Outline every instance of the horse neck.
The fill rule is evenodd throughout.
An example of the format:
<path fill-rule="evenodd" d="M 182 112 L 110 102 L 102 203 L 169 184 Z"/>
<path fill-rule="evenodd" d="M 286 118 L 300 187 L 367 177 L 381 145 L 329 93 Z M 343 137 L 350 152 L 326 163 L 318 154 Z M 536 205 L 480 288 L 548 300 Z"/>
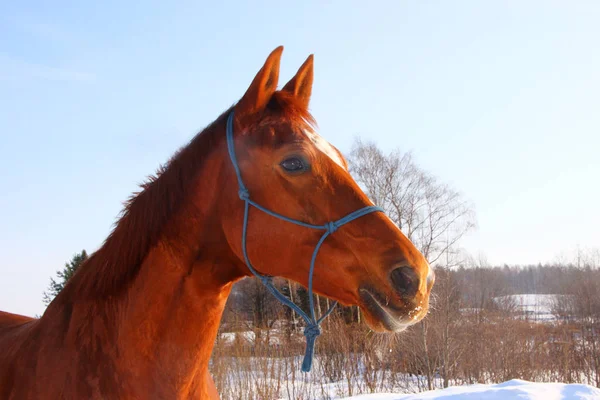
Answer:
<path fill-rule="evenodd" d="M 225 275 L 221 272 L 231 269 L 231 263 L 221 261 L 218 257 L 207 255 L 192 263 L 183 262 L 176 256 L 173 248 L 159 246 L 150 254 L 128 293 L 128 299 L 121 312 L 118 336 L 120 358 L 131 360 L 144 360 L 132 369 L 129 365 L 124 373 L 131 373 L 132 381 L 149 382 L 145 378 L 152 378 L 160 386 L 152 388 L 152 396 L 161 393 L 167 398 L 185 397 L 193 391 L 206 390 L 209 383 L 205 382 L 209 361 L 225 304 L 236 276 L 233 271 Z"/>
<path fill-rule="evenodd" d="M 161 232 L 142 256 L 125 258 L 143 260 L 137 265 L 124 265 L 118 275 L 106 269 L 111 257 L 105 253 L 115 248 L 114 239 L 123 240 L 122 248 L 130 235 L 144 235 L 144 231 L 119 232 L 121 220 L 107 241 L 74 276 L 41 318 L 54 325 L 61 324 L 66 338 L 89 337 L 90 347 L 97 347 L 98 340 L 102 341 L 102 357 L 114 358 L 109 360 L 120 373 L 121 381 L 148 383 L 148 377 L 154 382 L 153 393 L 164 392 L 164 396 L 176 398 L 175 390 L 205 390 L 208 364 L 223 310 L 233 282 L 244 276 L 239 259 L 235 259 L 222 230 L 222 217 L 219 213 L 223 203 L 237 197 L 235 188 L 224 188 L 222 182 L 226 159 L 225 141 L 214 139 L 220 132 L 205 132 L 180 152 L 158 179 L 147 186 L 144 191 L 153 190 L 152 185 L 161 184 L 160 179 L 173 172 L 169 168 L 179 168 L 198 155 L 193 146 L 203 149 L 211 145 L 213 150 L 206 154 L 201 167 L 190 181 L 182 184 L 189 186 L 186 192 L 203 194 L 180 203 L 162 224 Z M 70 343 L 66 346 L 77 346 L 79 354 L 88 354 L 75 339 Z M 104 286 L 96 283 L 106 278 L 109 274 L 111 282 Z M 147 210 L 149 215 L 164 213 L 164 210 Z M 137 212 L 134 200 L 127 213 Z M 121 277 L 123 281 L 118 285 L 113 283 Z M 232 199 L 224 198 L 230 190 Z"/>

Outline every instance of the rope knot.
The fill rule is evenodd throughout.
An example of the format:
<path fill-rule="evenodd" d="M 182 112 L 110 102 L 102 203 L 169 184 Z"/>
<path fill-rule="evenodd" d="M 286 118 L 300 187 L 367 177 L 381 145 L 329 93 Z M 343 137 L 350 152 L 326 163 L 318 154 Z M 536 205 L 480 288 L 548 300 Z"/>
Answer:
<path fill-rule="evenodd" d="M 243 200 L 248 200 L 249 198 L 249 191 L 245 188 L 240 188 L 238 192 L 239 198 Z"/>
<path fill-rule="evenodd" d="M 329 222 L 326 224 L 327 230 L 330 234 L 331 234 L 335 232 L 338 228 L 338 226 L 334 223 L 336 222 Z"/>
<path fill-rule="evenodd" d="M 320 335 L 321 331 L 319 325 L 313 324 L 309 325 L 307 325 L 304 330 L 304 336 L 308 339 L 314 339 Z"/>
<path fill-rule="evenodd" d="M 313 361 L 315 343 L 316 339 L 321 333 L 318 323 L 312 322 L 304 328 L 304 334 L 307 340 L 305 354 L 302 365 L 302 372 L 308 372 L 311 370 Z"/>

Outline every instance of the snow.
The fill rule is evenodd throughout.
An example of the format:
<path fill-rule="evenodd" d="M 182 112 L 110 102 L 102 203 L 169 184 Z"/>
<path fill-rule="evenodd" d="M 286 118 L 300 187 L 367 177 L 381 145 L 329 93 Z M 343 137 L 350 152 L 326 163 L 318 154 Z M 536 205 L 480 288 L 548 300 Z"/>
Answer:
<path fill-rule="evenodd" d="M 245 357 L 243 366 L 227 373 L 222 381 L 216 381 L 221 389 L 221 395 L 224 400 L 256 398 L 244 396 L 250 393 L 260 393 L 259 398 L 329 400 L 594 400 L 600 400 L 600 389 L 584 384 L 575 384 L 532 382 L 516 379 L 497 384 L 482 384 L 455 386 L 445 389 L 426 391 L 426 377 L 400 374 L 395 376 L 387 373 L 384 377 L 379 370 L 376 376 L 371 376 L 367 382 L 362 375 L 347 375 L 338 380 L 328 379 L 325 372 L 319 366 L 319 358 L 315 357 L 315 365 L 312 374 L 303 374 L 298 371 L 292 372 L 301 362 L 301 356 L 278 359 L 269 358 Z M 265 376 L 265 371 L 282 371 L 274 378 Z M 224 365 L 233 365 L 228 358 L 220 358 Z M 441 387 L 442 382 L 435 379 L 435 387 Z M 356 394 L 374 392 L 378 394 Z"/>
<path fill-rule="evenodd" d="M 242 331 L 238 332 L 225 332 L 220 334 L 220 339 L 223 343 L 230 344 L 234 343 L 237 338 L 242 339 L 249 344 L 254 344 L 256 341 L 256 333 L 253 331 Z M 263 339 L 266 343 L 267 338 L 270 345 L 280 345 L 282 341 L 280 339 L 279 334 L 275 329 L 274 332 L 265 332 Z"/>
<path fill-rule="evenodd" d="M 282 400 L 289 399 L 333 400 L 600 400 L 600 389 L 584 384 L 575 384 L 532 382 L 516 379 L 497 384 L 481 384 L 457 386 L 429 391 L 422 391 L 427 384 L 423 376 L 407 375 L 393 384 L 373 390 L 380 393 L 349 396 L 349 393 L 367 393 L 371 391 L 364 380 L 360 377 L 327 382 L 317 368 L 310 374 L 302 374 L 298 372 L 298 376 L 290 376 L 289 370 L 301 362 L 301 357 L 294 357 L 283 370 L 288 379 L 273 379 L 262 377 L 261 368 L 256 367 L 249 371 L 230 371 L 225 382 L 221 382 L 221 387 L 226 389 L 221 393 L 223 399 L 248 399 L 241 394 L 254 393 L 261 393 L 263 398 L 270 398 Z M 268 361 L 268 365 L 263 365 L 262 369 L 282 369 L 271 363 L 280 363 L 286 360 L 260 358 L 263 362 Z M 382 375 L 371 378 L 371 384 L 385 380 Z M 441 381 L 436 381 L 435 385 L 441 388 Z M 257 360 L 251 356 L 245 361 Z"/>
<path fill-rule="evenodd" d="M 558 301 L 566 295 L 544 294 L 521 294 L 517 295 L 512 295 L 496 297 L 493 299 L 500 307 L 514 308 L 517 313 L 519 318 L 525 318 L 531 321 L 540 322 L 552 322 L 556 320 L 556 317 L 553 312 L 553 308 L 557 301 Z"/>
<path fill-rule="evenodd" d="M 586 385 L 578 384 L 548 383 L 536 383 L 520 380 L 511 380 L 500 384 L 460 386 L 414 394 L 374 394 L 349 397 L 338 400 L 514 400 L 600 400 L 600 389 Z"/>

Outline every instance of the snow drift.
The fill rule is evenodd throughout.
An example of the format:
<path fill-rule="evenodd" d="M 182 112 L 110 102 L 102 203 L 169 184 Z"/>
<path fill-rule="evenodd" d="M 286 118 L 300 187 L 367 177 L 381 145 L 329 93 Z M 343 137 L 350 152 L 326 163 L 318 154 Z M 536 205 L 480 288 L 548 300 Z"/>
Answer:
<path fill-rule="evenodd" d="M 339 400 L 600 400 L 600 389 L 591 386 L 580 384 L 546 383 L 536 383 L 519 380 L 511 380 L 500 384 L 460 386 L 414 394 L 374 394 L 349 397 Z"/>

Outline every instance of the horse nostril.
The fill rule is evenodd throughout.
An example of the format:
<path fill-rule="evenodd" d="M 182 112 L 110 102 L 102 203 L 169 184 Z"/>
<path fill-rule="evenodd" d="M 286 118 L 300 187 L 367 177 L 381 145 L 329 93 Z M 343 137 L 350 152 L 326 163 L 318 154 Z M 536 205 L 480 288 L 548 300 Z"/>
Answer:
<path fill-rule="evenodd" d="M 413 268 L 407 266 L 403 266 L 395 269 L 391 272 L 390 277 L 393 287 L 402 298 L 411 298 L 415 296 L 419 286 L 419 279 L 416 273 Z"/>

